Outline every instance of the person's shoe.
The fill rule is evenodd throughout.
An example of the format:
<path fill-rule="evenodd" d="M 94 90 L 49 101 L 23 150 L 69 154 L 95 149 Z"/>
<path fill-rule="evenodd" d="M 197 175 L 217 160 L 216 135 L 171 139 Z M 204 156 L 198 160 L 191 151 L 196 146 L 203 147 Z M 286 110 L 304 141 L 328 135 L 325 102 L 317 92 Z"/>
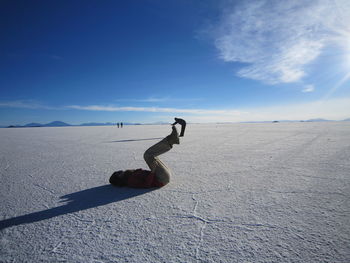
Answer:
<path fill-rule="evenodd" d="M 175 118 L 175 123 L 173 125 L 177 124 L 177 123 L 181 125 L 181 131 L 179 137 L 183 137 L 184 135 L 185 130 L 186 126 L 186 121 L 182 119 L 178 118 L 175 117 L 174 120 Z"/>
<path fill-rule="evenodd" d="M 177 130 L 175 126 L 172 126 L 172 133 L 166 137 L 167 140 L 171 146 L 174 144 L 180 144 L 179 137 Z"/>

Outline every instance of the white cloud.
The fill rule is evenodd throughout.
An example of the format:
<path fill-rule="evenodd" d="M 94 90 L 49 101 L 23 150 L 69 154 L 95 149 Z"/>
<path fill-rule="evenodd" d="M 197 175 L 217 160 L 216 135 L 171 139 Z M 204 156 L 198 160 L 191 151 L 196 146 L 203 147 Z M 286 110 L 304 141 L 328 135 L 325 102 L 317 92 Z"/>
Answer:
<path fill-rule="evenodd" d="M 302 92 L 306 93 L 313 92 L 315 90 L 313 85 L 306 85 L 302 91 Z"/>
<path fill-rule="evenodd" d="M 240 113 L 234 110 L 219 110 L 197 109 L 188 109 L 174 108 L 152 107 L 132 107 L 134 106 L 126 107 L 107 106 L 99 105 L 80 106 L 78 105 L 69 105 L 71 106 L 66 106 L 66 108 L 71 109 L 81 110 L 96 111 L 107 111 L 114 112 L 121 111 L 126 112 L 124 111 L 143 112 L 168 113 L 180 113 L 205 115 L 206 114 L 212 115 L 213 114 L 220 114 L 235 114 Z"/>
<path fill-rule="evenodd" d="M 187 119 L 192 122 L 235 122 L 258 121 L 288 120 L 303 120 L 319 118 L 334 120 L 342 120 L 350 117 L 350 109 L 348 105 L 350 105 L 350 98 L 342 98 L 340 99 L 330 99 L 326 101 L 316 101 L 305 103 L 273 106 L 269 107 L 252 108 L 241 110 L 239 109 L 235 110 L 236 114 L 230 114 L 230 111 L 226 111 L 226 114 L 200 115 L 195 115 L 187 116 Z"/>
<path fill-rule="evenodd" d="M 198 98 L 181 98 L 163 97 L 147 97 L 149 98 L 139 99 L 117 99 L 114 101 L 119 102 L 144 102 L 148 103 L 165 102 L 191 102 L 203 100 L 204 99 Z"/>
<path fill-rule="evenodd" d="M 322 118 L 334 120 L 341 120 L 350 117 L 350 96 L 349 98 L 327 99 L 305 103 L 272 106 L 256 108 L 228 109 L 192 109 L 152 107 L 122 107 L 98 105 L 92 105 L 84 106 L 76 105 L 64 106 L 57 108 L 27 103 L 19 101 L 9 102 L 0 102 L 0 107 L 39 109 L 52 110 L 73 110 L 90 111 L 113 112 L 146 112 L 153 113 L 150 118 L 161 115 L 180 115 L 190 122 L 235 122 L 258 121 L 287 120 L 302 120 L 318 118 Z"/>
<path fill-rule="evenodd" d="M 161 97 L 163 98 L 157 97 L 147 97 L 149 98 L 141 99 L 117 99 L 114 101 L 119 102 L 147 102 L 151 103 L 158 102 L 164 102 L 169 101 L 169 98 L 167 97 Z"/>
<path fill-rule="evenodd" d="M 262 81 L 271 84 L 296 82 L 302 79 L 307 73 L 307 66 L 316 59 L 327 45 L 334 44 L 344 47 L 344 42 L 349 41 L 350 7 L 350 0 L 317 0 L 303 1 L 287 0 L 283 1 L 277 0 L 251 0 L 238 3 L 234 1 L 234 6 L 226 5 L 226 10 L 219 24 L 212 29 L 215 39 L 215 44 L 220 53 L 220 58 L 227 62 L 240 62 L 248 64 L 237 72 L 238 76 Z"/>
<path fill-rule="evenodd" d="M 191 122 L 233 122 L 256 121 L 289 120 L 301 120 L 319 118 L 323 118 L 335 120 L 341 120 L 350 117 L 350 108 L 347 106 L 350 105 L 350 98 L 342 98 L 340 99 L 336 99 L 322 100 L 305 103 L 294 104 L 273 106 L 257 108 L 231 109 L 214 109 L 210 110 L 206 109 L 189 109 L 173 108 L 151 107 L 125 107 L 103 106 L 96 105 L 86 106 L 67 106 L 67 108 L 79 110 L 98 111 L 131 111 L 142 112 L 182 114 Z"/>

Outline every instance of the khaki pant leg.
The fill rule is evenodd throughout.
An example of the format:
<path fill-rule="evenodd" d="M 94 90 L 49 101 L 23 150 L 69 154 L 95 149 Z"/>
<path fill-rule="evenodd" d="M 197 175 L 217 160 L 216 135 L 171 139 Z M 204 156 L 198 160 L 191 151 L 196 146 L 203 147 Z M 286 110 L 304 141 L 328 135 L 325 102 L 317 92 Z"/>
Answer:
<path fill-rule="evenodd" d="M 170 180 L 171 173 L 169 169 L 166 166 L 157 156 L 158 156 L 168 151 L 172 148 L 166 139 L 163 139 L 163 140 L 152 146 L 148 149 L 146 150 L 144 154 L 144 158 L 147 164 L 153 173 L 155 173 L 156 178 L 162 183 L 167 184 Z"/>

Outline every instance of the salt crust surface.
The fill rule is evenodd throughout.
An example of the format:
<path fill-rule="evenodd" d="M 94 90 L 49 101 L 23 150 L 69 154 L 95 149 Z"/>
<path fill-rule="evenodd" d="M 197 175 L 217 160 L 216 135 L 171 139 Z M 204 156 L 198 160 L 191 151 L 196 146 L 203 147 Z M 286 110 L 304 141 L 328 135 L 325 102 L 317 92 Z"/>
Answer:
<path fill-rule="evenodd" d="M 143 160 L 143 152 L 171 131 L 169 125 L 111 127 L 80 127 L 0 129 L 0 170 L 1 174 L 0 213 L 0 262 L 345 262 L 350 262 L 350 122 L 333 122 L 327 123 L 208 124 L 189 124 L 180 145 L 175 145 L 171 151 L 161 156 L 161 160 L 169 166 L 173 173 L 170 184 L 160 189 L 141 189 L 117 188 L 108 184 L 108 179 L 113 171 L 131 168 L 148 168 Z"/>

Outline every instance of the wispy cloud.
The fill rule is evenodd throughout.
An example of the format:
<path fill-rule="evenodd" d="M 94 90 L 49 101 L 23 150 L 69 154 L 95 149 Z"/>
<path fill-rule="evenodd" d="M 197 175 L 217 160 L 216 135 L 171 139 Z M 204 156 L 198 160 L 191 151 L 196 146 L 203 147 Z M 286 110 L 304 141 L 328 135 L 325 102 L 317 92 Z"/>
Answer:
<path fill-rule="evenodd" d="M 322 100 L 305 103 L 282 105 L 258 108 L 251 108 L 242 110 L 238 109 L 235 115 L 231 114 L 229 110 L 224 114 L 200 115 L 194 115 L 186 116 L 187 119 L 192 122 L 236 122 L 259 121 L 288 120 L 305 120 L 319 118 L 323 118 L 333 120 L 342 120 L 350 117 L 350 108 L 347 106 L 350 105 L 350 98 L 340 98 L 336 99 L 332 99 L 325 101 Z"/>
<path fill-rule="evenodd" d="M 73 105 L 58 107 L 52 107 L 39 104 L 21 101 L 5 102 L 0 102 L 0 107 L 34 109 L 43 110 L 71 110 L 88 111 L 111 112 L 143 112 L 156 113 L 149 116 L 154 116 L 167 115 L 172 116 L 176 114 L 184 117 L 191 122 L 233 122 L 256 121 L 287 120 L 301 120 L 317 118 L 323 118 L 337 120 L 341 120 L 350 117 L 350 98 L 339 98 L 337 99 L 324 99 L 307 103 L 303 103 L 255 108 L 229 109 L 198 109 L 176 108 L 150 107 L 136 107 L 132 106 L 126 107 L 118 107 L 111 105 L 107 106 L 103 105 L 89 105 L 85 106 L 77 105 Z"/>
<path fill-rule="evenodd" d="M 238 76 L 257 80 L 272 84 L 297 82 L 307 75 L 307 66 L 316 59 L 327 45 L 336 45 L 340 48 L 344 48 L 344 42 L 348 43 L 349 39 L 350 9 L 350 0 L 320 0 L 300 1 L 288 0 L 284 1 L 276 0 L 252 0 L 250 1 L 233 1 L 234 5 L 229 4 L 225 5 L 226 10 L 219 24 L 214 26 L 212 32 L 221 59 L 227 62 L 239 62 L 248 64 L 237 72 Z"/>
<path fill-rule="evenodd" d="M 240 112 L 233 110 L 219 110 L 197 109 L 188 109 L 174 108 L 152 107 L 120 107 L 112 106 L 94 105 L 84 106 L 74 105 L 70 105 L 65 108 L 78 110 L 97 111 L 117 112 L 119 111 L 128 112 L 126 111 L 133 112 L 143 112 L 166 113 L 176 113 L 197 114 L 201 115 L 204 114 L 237 114 Z"/>
<path fill-rule="evenodd" d="M 316 118 L 326 118 L 336 120 L 346 119 L 350 117 L 350 108 L 347 106 L 350 105 L 350 98 L 342 98 L 340 99 L 335 99 L 321 100 L 305 103 L 301 103 L 285 105 L 280 105 L 257 108 L 231 109 L 189 109 L 173 108 L 151 107 L 121 107 L 96 105 L 86 106 L 77 106 L 79 105 L 66 106 L 70 109 L 93 111 L 122 111 L 147 112 L 156 113 L 183 114 L 189 121 L 196 122 L 231 122 L 254 121 L 285 120 L 302 120 Z"/>
<path fill-rule="evenodd" d="M 204 100 L 200 98 L 181 98 L 163 97 L 147 97 L 149 98 L 137 99 L 117 99 L 114 101 L 119 102 L 141 102 L 150 103 L 167 102 L 190 102 Z"/>
<path fill-rule="evenodd" d="M 45 105 L 39 103 L 31 100 L 17 100 L 15 101 L 5 101 L 1 102 L 0 100 L 0 107 L 7 108 L 16 108 L 33 109 L 50 109 L 48 110 L 58 109 L 58 108 Z"/>
<path fill-rule="evenodd" d="M 56 107 L 48 106 L 32 101 L 12 101 L 0 102 L 0 107 L 7 108 L 13 108 L 34 109 L 57 110 L 75 110 L 90 111 L 113 112 L 139 112 L 162 113 L 181 113 L 185 114 L 206 115 L 238 115 L 242 112 L 232 109 L 227 110 L 215 109 L 195 109 L 177 108 L 155 107 L 140 107 L 132 106 L 120 107 L 112 105 L 71 105 Z"/>
<path fill-rule="evenodd" d="M 313 92 L 315 89 L 313 85 L 306 85 L 302 91 L 302 92 L 306 93 Z"/>
<path fill-rule="evenodd" d="M 114 101 L 119 102 L 144 102 L 148 103 L 161 102 L 165 102 L 169 100 L 169 98 L 167 97 L 160 98 L 154 97 L 147 97 L 149 98 L 137 99 L 117 99 Z"/>

